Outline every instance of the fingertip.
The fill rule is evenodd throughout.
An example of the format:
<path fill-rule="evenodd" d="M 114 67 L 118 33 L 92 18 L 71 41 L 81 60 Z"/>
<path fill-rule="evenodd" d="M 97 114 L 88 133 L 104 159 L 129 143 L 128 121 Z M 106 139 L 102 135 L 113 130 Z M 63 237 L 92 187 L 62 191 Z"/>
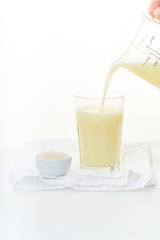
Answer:
<path fill-rule="evenodd" d="M 155 18 L 160 19 L 160 7 L 156 8 L 154 11 L 153 9 L 153 14 Z"/>
<path fill-rule="evenodd" d="M 148 14 L 152 17 L 150 18 L 155 18 L 154 14 L 152 13 L 154 12 L 148 11 Z"/>

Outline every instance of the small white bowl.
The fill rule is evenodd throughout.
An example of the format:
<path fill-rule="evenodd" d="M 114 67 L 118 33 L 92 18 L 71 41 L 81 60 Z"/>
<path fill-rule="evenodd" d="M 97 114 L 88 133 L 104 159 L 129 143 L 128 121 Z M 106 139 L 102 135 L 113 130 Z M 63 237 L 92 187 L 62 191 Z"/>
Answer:
<path fill-rule="evenodd" d="M 69 154 L 62 152 L 46 151 L 48 152 L 42 152 L 37 155 L 35 159 L 36 163 L 36 166 L 39 172 L 42 177 L 50 177 L 48 178 L 64 176 L 68 171 L 70 167 L 71 163 L 71 157 Z"/>

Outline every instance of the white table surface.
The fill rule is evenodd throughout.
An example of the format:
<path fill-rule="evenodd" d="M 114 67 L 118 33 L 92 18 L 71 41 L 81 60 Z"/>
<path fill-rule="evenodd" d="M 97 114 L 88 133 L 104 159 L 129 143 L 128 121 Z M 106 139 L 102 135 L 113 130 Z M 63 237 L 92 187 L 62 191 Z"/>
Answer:
<path fill-rule="evenodd" d="M 156 178 L 157 182 L 154 187 L 139 191 L 121 192 L 81 192 L 64 190 L 48 191 L 19 191 L 12 189 L 9 180 L 9 171 L 21 152 L 21 149 L 2 149 L 0 152 L 0 239 L 3 240 L 53 240 L 72 239 L 76 240 L 83 239 L 95 239 L 99 240 L 108 239 L 149 240 L 160 240 L 160 143 L 156 142 L 152 144 L 152 160 L 153 172 Z"/>

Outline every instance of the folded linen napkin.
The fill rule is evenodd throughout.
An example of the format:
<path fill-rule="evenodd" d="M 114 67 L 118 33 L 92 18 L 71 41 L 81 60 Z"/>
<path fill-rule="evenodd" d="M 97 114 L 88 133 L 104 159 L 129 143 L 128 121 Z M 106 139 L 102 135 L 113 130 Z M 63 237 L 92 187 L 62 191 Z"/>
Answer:
<path fill-rule="evenodd" d="M 155 184 L 155 179 L 153 178 L 150 163 L 151 159 L 150 148 L 150 143 L 130 144 L 123 147 L 121 153 L 121 166 L 119 171 L 103 174 L 97 174 L 85 173 L 80 170 L 79 157 L 78 143 L 73 140 L 44 140 L 42 141 L 37 141 L 28 143 L 25 148 L 20 159 L 17 162 L 14 167 L 10 172 L 10 180 L 12 185 L 15 189 L 32 190 L 70 189 L 82 191 L 117 191 L 142 189 Z M 49 151 L 49 150 L 66 152 L 72 155 L 72 161 L 71 168 L 68 173 L 64 176 L 56 178 L 42 178 L 36 168 L 35 161 L 35 157 L 39 152 L 44 151 Z"/>

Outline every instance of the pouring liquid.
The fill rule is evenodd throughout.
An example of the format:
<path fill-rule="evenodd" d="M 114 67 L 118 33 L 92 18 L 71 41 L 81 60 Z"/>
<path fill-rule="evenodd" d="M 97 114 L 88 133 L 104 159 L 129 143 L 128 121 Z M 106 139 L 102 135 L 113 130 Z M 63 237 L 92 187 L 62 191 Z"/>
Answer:
<path fill-rule="evenodd" d="M 103 112 L 105 99 L 106 95 L 108 91 L 109 86 L 112 79 L 114 73 L 117 69 L 113 63 L 111 66 L 112 67 L 110 67 L 106 77 L 105 84 L 103 92 L 103 95 L 101 104 L 100 109 L 100 110 L 98 111 Z"/>
<path fill-rule="evenodd" d="M 80 108 L 76 113 L 77 122 L 79 139 L 80 147 L 81 158 L 81 162 L 83 166 L 96 167 L 109 167 L 111 168 L 118 164 L 120 152 L 121 136 L 122 125 L 123 119 L 123 110 L 119 107 L 112 106 L 104 104 L 106 99 L 107 92 L 113 76 L 115 72 L 120 68 L 126 69 L 147 81 L 158 88 L 160 88 L 160 65 L 154 67 L 154 63 L 148 63 L 144 66 L 140 63 L 136 62 L 130 63 L 113 64 L 111 65 L 106 77 L 102 100 L 100 106 L 89 106 Z"/>
<path fill-rule="evenodd" d="M 114 73 L 120 68 L 123 68 L 127 70 L 140 77 L 149 83 L 160 89 L 160 64 L 159 62 L 156 66 L 153 62 L 147 63 L 145 66 L 141 63 L 143 62 L 130 62 L 128 63 L 120 63 L 116 65 L 117 64 L 112 64 L 108 72 L 106 77 L 105 84 L 103 92 L 103 96 L 99 112 L 103 112 L 104 105 L 106 94 L 107 96 L 108 89 Z"/>

